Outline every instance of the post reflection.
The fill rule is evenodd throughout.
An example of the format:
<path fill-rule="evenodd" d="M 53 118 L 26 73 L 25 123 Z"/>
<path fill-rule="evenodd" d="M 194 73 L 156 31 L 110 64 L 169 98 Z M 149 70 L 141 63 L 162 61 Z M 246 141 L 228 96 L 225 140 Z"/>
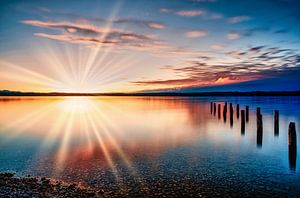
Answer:
<path fill-rule="evenodd" d="M 19 99 L 13 98 L 12 100 L 6 99 L 0 102 L 0 134 L 2 138 L 1 142 L 13 143 L 15 139 L 22 137 L 33 137 L 41 140 L 36 162 L 32 163 L 32 171 L 44 174 L 67 177 L 80 177 L 84 179 L 89 179 L 101 171 L 109 174 L 117 181 L 121 180 L 120 166 L 127 171 L 139 181 L 141 173 L 135 166 L 136 162 L 147 160 L 154 164 L 163 155 L 178 148 L 188 148 L 201 145 L 213 145 L 214 149 L 233 147 L 250 151 L 242 144 L 248 144 L 258 148 L 262 148 L 263 139 L 262 116 L 259 109 L 259 113 L 251 112 L 247 107 L 238 113 L 236 104 L 229 102 L 229 122 L 227 122 L 227 103 L 221 102 L 210 102 L 183 98 L 137 97 L 133 98 L 127 97 L 96 97 L 92 98 L 78 97 L 71 97 L 67 98 Z M 285 153 L 291 171 L 296 169 L 297 148 L 291 131 L 288 153 Z M 277 146 L 272 141 L 268 141 L 268 130 L 273 135 L 273 115 L 265 116 L 265 133 L 266 145 Z M 234 113 L 241 114 L 238 120 Z M 198 148 L 188 154 L 193 155 Z M 196 163 L 204 163 L 195 159 Z M 256 118 L 258 122 L 251 123 Z M 244 133 L 247 125 L 247 134 Z M 258 133 L 253 133 L 256 129 Z M 248 112 L 249 119 L 247 123 Z M 281 135 L 279 139 L 285 136 Z"/>

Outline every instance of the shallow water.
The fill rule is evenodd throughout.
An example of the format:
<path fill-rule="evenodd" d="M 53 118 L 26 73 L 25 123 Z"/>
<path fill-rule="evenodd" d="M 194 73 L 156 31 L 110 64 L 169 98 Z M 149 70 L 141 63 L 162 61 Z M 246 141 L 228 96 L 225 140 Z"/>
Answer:
<path fill-rule="evenodd" d="M 0 102 L 0 171 L 13 171 L 20 175 L 33 175 L 60 178 L 65 180 L 81 182 L 91 186 L 100 187 L 114 195 L 173 195 L 255 196 L 275 195 L 295 197 L 300 196 L 300 170 L 299 145 L 300 97 L 89 97 L 1 97 Z M 288 128 L 289 122 L 296 122 L 298 153 L 291 153 L 288 146 Z M 241 132 L 241 117 L 237 118 L 236 109 L 236 104 L 240 104 L 240 109 L 244 109 L 247 104 L 250 108 L 249 119 L 245 127 L 245 132 Z M 224 101 L 228 102 L 228 109 L 225 122 L 222 110 L 219 120 L 217 112 L 215 116 L 210 112 L 210 102 L 217 102 L 223 109 Z M 263 135 L 257 135 L 256 122 L 256 107 L 260 107 L 263 118 Z M 279 110 L 279 134 L 274 133 L 273 113 L 275 109 Z M 232 127 L 229 116 L 229 102 L 233 103 L 234 111 Z"/>

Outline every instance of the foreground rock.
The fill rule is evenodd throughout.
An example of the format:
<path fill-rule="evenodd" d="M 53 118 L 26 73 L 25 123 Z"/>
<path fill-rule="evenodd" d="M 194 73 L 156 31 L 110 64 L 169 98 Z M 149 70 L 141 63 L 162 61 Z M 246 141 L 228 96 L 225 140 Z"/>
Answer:
<path fill-rule="evenodd" d="M 11 173 L 0 173 L 0 197 L 105 197 L 105 194 L 101 191 L 86 187 L 73 183 L 72 184 L 56 180 L 46 178 L 34 177 L 23 177 L 25 178 L 17 177 Z"/>

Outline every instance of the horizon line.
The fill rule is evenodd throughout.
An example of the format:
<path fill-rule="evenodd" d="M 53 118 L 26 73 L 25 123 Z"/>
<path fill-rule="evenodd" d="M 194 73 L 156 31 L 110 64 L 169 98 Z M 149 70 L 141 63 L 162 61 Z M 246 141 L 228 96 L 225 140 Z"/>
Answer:
<path fill-rule="evenodd" d="M 194 92 L 187 92 L 173 91 L 151 92 L 38 92 L 30 91 L 26 92 L 20 91 L 0 90 L 0 96 L 300 96 L 300 90 L 290 91 L 216 91 Z"/>

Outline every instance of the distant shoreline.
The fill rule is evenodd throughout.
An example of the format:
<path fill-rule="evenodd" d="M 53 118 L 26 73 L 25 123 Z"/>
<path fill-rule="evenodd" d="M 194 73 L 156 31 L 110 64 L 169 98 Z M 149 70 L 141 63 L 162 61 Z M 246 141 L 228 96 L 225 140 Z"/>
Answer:
<path fill-rule="evenodd" d="M 192 92 L 188 93 L 172 92 L 160 92 L 152 93 L 148 92 L 130 93 L 74 93 L 52 92 L 47 93 L 31 92 L 27 92 L 9 91 L 3 90 L 5 91 L 0 91 L 0 96 L 187 96 L 191 97 L 206 96 L 300 96 L 300 91 L 264 91 L 242 92 Z"/>

